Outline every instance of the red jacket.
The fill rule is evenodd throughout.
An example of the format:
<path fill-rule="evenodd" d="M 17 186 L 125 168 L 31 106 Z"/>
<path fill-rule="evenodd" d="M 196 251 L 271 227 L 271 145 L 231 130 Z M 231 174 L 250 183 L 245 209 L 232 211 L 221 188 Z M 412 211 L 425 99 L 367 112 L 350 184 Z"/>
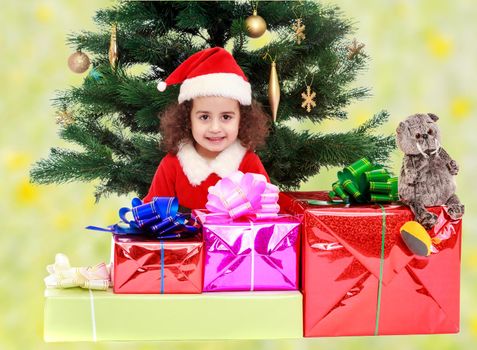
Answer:
<path fill-rule="evenodd" d="M 177 197 L 181 206 L 193 209 L 204 208 L 207 201 L 208 187 L 215 185 L 221 178 L 230 174 L 234 171 L 239 170 L 245 173 L 249 172 L 262 174 L 270 181 L 265 169 L 258 156 L 252 151 L 245 149 L 237 142 L 230 146 L 220 154 L 212 161 L 207 161 L 199 155 L 191 144 L 184 145 L 179 151 L 177 155 L 169 154 L 163 158 L 158 167 L 155 174 L 148 193 L 143 200 L 147 202 L 151 201 L 153 196 L 173 196 Z"/>

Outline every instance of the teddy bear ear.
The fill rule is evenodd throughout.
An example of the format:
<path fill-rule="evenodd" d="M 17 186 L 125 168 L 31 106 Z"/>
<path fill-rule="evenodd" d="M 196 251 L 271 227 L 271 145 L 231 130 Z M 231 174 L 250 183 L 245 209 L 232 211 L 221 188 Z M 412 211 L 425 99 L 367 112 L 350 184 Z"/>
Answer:
<path fill-rule="evenodd" d="M 405 130 L 406 124 L 404 122 L 400 122 L 396 130 L 397 135 L 398 134 L 400 134 Z"/>
<path fill-rule="evenodd" d="M 435 122 L 440 118 L 436 115 L 432 113 L 427 113 L 430 118 Z"/>

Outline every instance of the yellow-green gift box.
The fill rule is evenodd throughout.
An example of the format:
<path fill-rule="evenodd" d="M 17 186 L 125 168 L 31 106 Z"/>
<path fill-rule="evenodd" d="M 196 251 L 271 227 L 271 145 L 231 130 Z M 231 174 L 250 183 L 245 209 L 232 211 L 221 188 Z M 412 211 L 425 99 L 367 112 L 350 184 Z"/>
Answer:
<path fill-rule="evenodd" d="M 44 339 L 48 342 L 93 341 L 150 341 L 173 340 L 268 339 L 300 338 L 303 336 L 302 319 L 302 294 L 298 291 L 222 292 L 195 294 L 115 294 L 110 291 L 92 291 L 76 288 L 70 289 L 45 289 Z"/>

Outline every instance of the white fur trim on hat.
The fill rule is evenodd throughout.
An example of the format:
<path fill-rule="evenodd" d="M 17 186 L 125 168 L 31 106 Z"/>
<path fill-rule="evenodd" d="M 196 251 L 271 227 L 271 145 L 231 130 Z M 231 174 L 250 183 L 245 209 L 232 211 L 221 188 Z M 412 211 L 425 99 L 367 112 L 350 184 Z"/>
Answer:
<path fill-rule="evenodd" d="M 167 83 L 165 81 L 161 81 L 157 84 L 157 88 L 160 92 L 164 92 L 167 86 Z"/>
<path fill-rule="evenodd" d="M 238 100 L 241 105 L 251 105 L 251 84 L 238 75 L 231 73 L 212 73 L 210 74 L 202 75 L 184 80 L 180 88 L 180 93 L 178 99 L 179 103 L 201 96 L 217 96 L 226 97 Z"/>
<path fill-rule="evenodd" d="M 247 150 L 239 143 L 241 142 L 237 140 L 218 155 L 215 159 L 208 161 L 198 154 L 193 144 L 189 142 L 181 145 L 177 154 L 181 166 L 191 185 L 196 186 L 200 185 L 210 174 L 214 173 L 222 178 L 229 175 L 238 169 Z"/>

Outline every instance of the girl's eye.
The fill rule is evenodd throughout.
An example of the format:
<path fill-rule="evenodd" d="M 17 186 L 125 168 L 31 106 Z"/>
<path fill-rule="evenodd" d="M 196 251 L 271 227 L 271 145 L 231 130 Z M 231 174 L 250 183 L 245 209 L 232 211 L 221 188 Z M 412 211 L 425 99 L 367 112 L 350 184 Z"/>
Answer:
<path fill-rule="evenodd" d="M 429 135 L 432 135 L 433 134 L 433 130 L 431 129 L 429 129 L 428 132 Z"/>
<path fill-rule="evenodd" d="M 224 115 L 223 116 L 224 121 L 225 120 L 229 120 L 232 119 L 232 116 L 226 114 Z"/>
<path fill-rule="evenodd" d="M 204 114 L 202 115 L 200 115 L 199 119 L 202 120 L 206 120 L 210 117 L 208 115 Z"/>
<path fill-rule="evenodd" d="M 418 133 L 415 135 L 416 139 L 418 139 L 422 136 Z"/>

